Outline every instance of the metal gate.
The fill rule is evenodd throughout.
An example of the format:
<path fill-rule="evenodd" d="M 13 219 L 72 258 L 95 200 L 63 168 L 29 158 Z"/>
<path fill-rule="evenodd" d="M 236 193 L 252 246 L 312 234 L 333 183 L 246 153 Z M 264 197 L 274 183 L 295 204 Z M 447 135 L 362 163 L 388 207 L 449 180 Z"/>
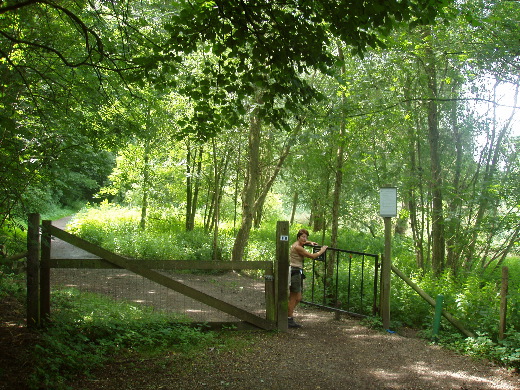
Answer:
<path fill-rule="evenodd" d="M 314 261 L 304 263 L 304 271 L 307 275 L 302 303 L 353 316 L 364 317 L 371 315 L 376 315 L 379 311 L 378 297 L 379 271 L 380 264 L 378 255 L 329 247 L 323 254 Z M 322 246 L 311 246 L 314 253 L 318 252 Z"/>

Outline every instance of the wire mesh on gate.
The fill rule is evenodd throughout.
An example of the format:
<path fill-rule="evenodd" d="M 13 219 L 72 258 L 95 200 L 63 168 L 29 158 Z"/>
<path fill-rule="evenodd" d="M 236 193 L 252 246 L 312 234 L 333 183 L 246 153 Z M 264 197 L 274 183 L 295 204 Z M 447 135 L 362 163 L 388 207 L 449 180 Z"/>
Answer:
<path fill-rule="evenodd" d="M 150 307 L 157 311 L 178 315 L 180 319 L 193 322 L 238 322 L 236 318 L 161 285 L 125 269 L 91 269 L 69 268 L 52 268 L 51 273 L 51 289 L 56 290 L 71 289 L 83 293 L 91 293 L 98 294 L 116 301 L 121 301 Z M 252 276 L 235 272 L 182 272 L 160 271 L 175 280 L 194 288 L 199 288 L 208 294 L 265 318 L 265 296 L 264 279 L 260 276 Z"/>

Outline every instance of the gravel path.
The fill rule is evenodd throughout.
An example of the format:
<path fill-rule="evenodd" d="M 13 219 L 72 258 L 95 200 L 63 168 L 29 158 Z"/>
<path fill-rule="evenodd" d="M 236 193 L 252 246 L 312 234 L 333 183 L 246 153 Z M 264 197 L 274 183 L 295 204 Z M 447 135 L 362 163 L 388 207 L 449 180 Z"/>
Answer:
<path fill-rule="evenodd" d="M 297 316 L 304 326 L 286 333 L 264 332 L 237 332 L 226 337 L 236 337 L 236 349 L 222 348 L 217 344 L 207 349 L 204 354 L 186 356 L 173 353 L 148 360 L 136 360 L 126 357 L 96 372 L 94 380 L 84 379 L 75 383 L 73 388 L 77 390 L 98 390 L 109 389 L 128 390 L 165 389 L 172 390 L 219 389 L 262 390 L 274 389 L 371 390 L 377 389 L 388 390 L 450 389 L 467 390 L 507 390 L 520 389 L 520 382 L 517 375 L 483 361 L 476 361 L 431 344 L 421 339 L 371 330 L 361 325 L 357 320 L 346 318 L 339 320 L 333 319 L 331 314 L 313 309 L 300 308 Z"/>

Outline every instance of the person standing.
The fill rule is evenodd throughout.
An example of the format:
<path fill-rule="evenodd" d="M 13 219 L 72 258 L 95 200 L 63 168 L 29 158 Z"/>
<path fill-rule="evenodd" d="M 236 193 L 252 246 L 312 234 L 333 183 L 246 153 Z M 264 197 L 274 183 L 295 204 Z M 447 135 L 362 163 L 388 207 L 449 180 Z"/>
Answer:
<path fill-rule="evenodd" d="M 303 266 L 304 258 L 310 258 L 314 260 L 321 255 L 327 250 L 328 246 L 322 246 L 318 252 L 314 253 L 308 252 L 304 247 L 304 245 L 318 245 L 317 243 L 308 241 L 309 233 L 306 229 L 300 229 L 297 234 L 297 241 L 292 244 L 289 255 L 290 269 L 290 283 L 288 307 L 288 326 L 291 328 L 298 328 L 302 326 L 295 322 L 293 317 L 294 309 L 302 299 L 303 279 L 304 279 L 303 270 Z"/>

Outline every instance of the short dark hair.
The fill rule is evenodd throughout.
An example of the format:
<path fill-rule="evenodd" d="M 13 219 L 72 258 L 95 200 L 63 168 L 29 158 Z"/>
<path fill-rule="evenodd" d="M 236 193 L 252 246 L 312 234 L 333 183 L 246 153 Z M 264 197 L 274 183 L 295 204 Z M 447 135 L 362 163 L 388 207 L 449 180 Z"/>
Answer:
<path fill-rule="evenodd" d="M 297 234 L 297 238 L 298 240 L 300 236 L 304 234 L 307 234 L 305 235 L 309 236 L 309 232 L 305 229 L 300 229 Z"/>

